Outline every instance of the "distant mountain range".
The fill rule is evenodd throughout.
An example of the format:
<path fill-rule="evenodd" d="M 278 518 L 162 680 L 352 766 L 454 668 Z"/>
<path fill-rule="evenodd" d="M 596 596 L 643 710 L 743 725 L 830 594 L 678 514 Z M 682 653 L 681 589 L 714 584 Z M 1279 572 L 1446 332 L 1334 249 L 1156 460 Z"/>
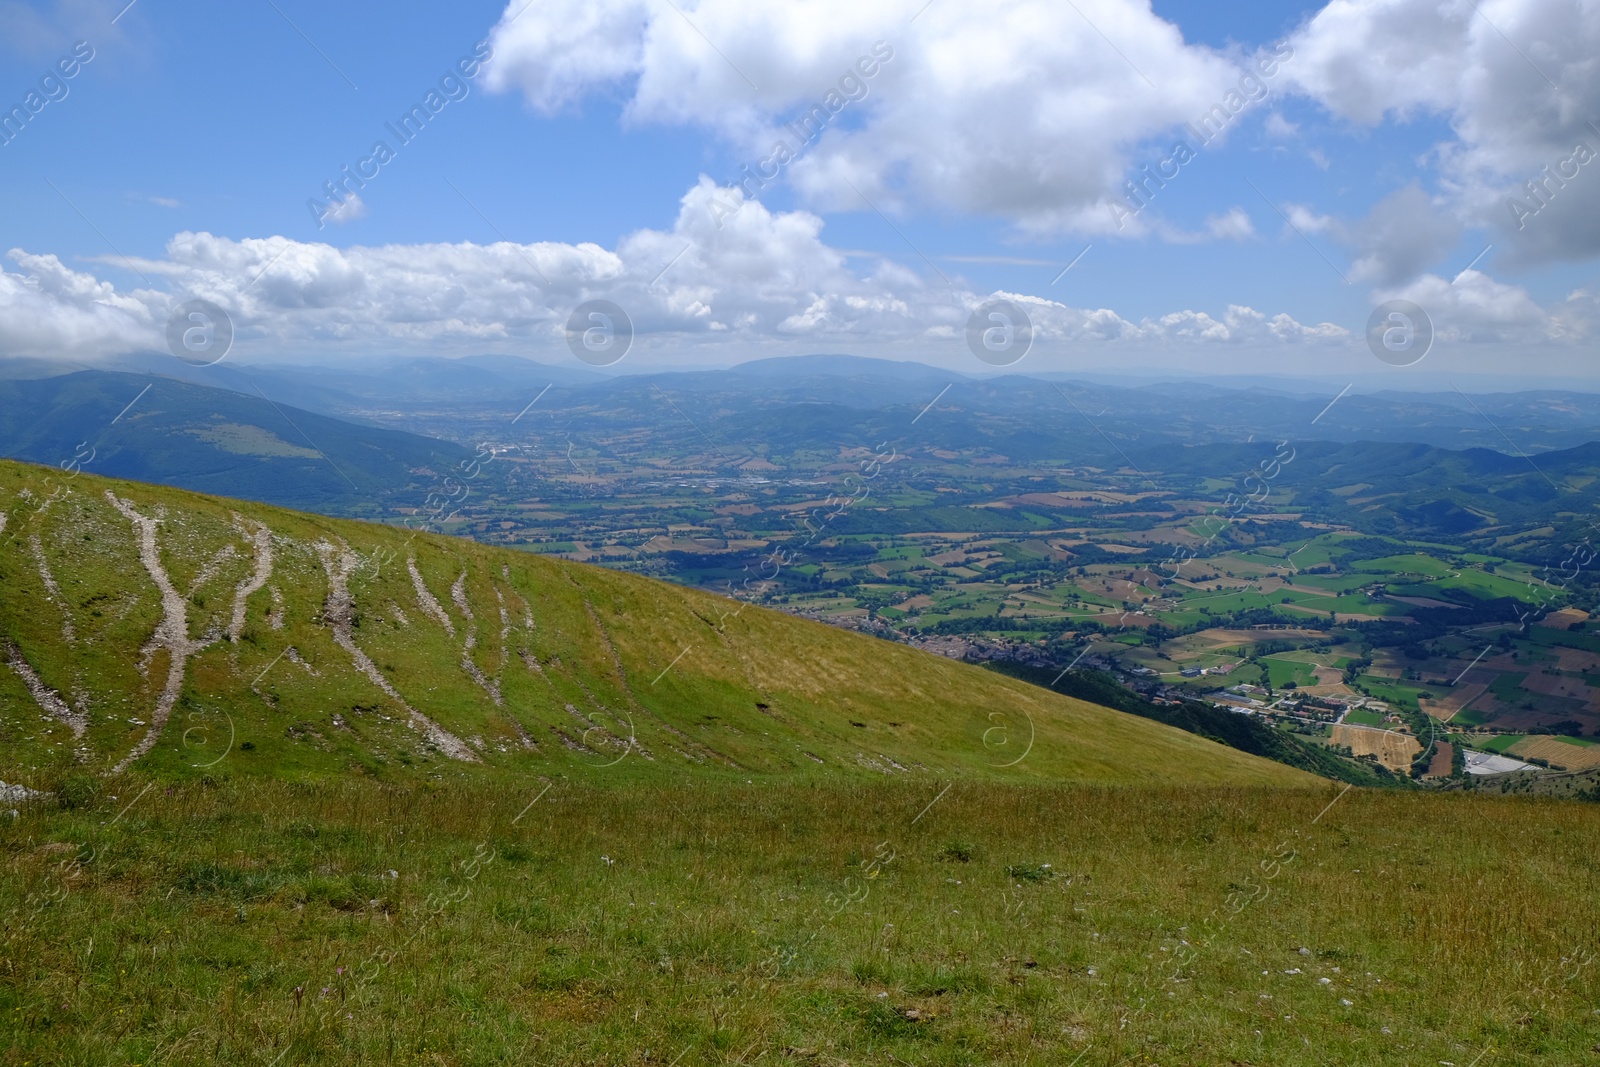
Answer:
<path fill-rule="evenodd" d="M 581 441 L 618 465 L 657 478 L 674 457 L 702 453 L 734 476 L 750 461 L 801 478 L 840 448 L 893 443 L 903 451 L 943 452 L 1037 468 L 1075 464 L 1192 474 L 1196 482 L 1249 469 L 1264 441 L 1290 441 L 1301 458 L 1277 482 L 1308 506 L 1359 517 L 1380 504 L 1394 532 L 1460 534 L 1530 521 L 1542 511 L 1587 521 L 1589 485 L 1600 484 L 1600 395 L 1544 391 L 1508 394 L 1303 394 L 1166 382 L 1136 388 L 1015 376 L 975 379 L 916 363 L 820 355 L 755 361 L 724 370 L 610 376 L 503 356 L 399 360 L 356 368 L 192 366 L 165 357 L 146 375 L 90 369 L 46 378 L 43 363 L 0 365 L 0 455 L 343 515 L 386 518 L 418 505 L 480 445 L 513 448 L 542 436 L 559 450 Z"/>
<path fill-rule="evenodd" d="M 1270 382 L 1250 386 L 1204 381 L 1157 380 L 1145 385 L 1111 385 L 1065 375 L 972 377 L 922 364 L 840 355 L 764 358 L 726 369 L 612 375 L 507 356 L 399 359 L 338 367 L 269 365 L 197 367 L 160 355 L 121 361 L 117 369 L 225 388 L 326 415 L 388 425 L 442 412 L 509 420 L 542 391 L 539 410 L 627 417 L 659 414 L 662 394 L 689 398 L 702 411 L 716 411 L 737 429 L 740 417 L 791 405 L 834 407 L 850 411 L 913 416 L 937 397 L 952 431 L 963 432 L 979 417 L 1046 432 L 1107 434 L 1119 440 L 1180 440 L 1190 443 L 1245 441 L 1253 435 L 1301 440 L 1405 442 L 1452 448 L 1481 447 L 1511 453 L 1537 453 L 1600 440 L 1600 393 L 1544 389 L 1502 393 L 1364 391 Z M 0 363 L 0 377 L 45 375 L 50 366 L 38 361 Z"/>

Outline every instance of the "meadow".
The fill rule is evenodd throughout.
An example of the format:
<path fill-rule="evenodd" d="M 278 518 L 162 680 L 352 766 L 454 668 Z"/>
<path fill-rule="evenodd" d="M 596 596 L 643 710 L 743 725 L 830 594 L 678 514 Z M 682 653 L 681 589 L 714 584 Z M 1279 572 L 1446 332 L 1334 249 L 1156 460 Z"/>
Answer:
<path fill-rule="evenodd" d="M 698 769 L 694 777 L 646 784 L 595 772 L 522 784 L 474 777 L 393 785 L 350 777 L 313 784 L 228 776 L 196 781 L 67 778 L 58 801 L 31 803 L 0 822 L 0 1063 L 11 1064 L 838 1064 L 1576 1064 L 1600 1061 L 1599 805 L 1455 793 L 1403 794 L 1365 789 L 1018 785 L 962 779 L 761 783 Z"/>

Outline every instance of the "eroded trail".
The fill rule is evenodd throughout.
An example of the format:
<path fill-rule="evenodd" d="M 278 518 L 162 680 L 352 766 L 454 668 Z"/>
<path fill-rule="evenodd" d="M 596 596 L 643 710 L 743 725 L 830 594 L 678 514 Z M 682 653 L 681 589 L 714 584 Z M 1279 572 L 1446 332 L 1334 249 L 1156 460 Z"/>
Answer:
<path fill-rule="evenodd" d="M 69 707 L 59 694 L 44 683 L 33 670 L 14 643 L 6 641 L 0 648 L 4 653 L 8 664 L 19 677 L 36 702 L 47 715 L 69 727 L 72 731 L 75 739 L 81 739 L 87 728 L 87 716 Z"/>
<path fill-rule="evenodd" d="M 37 532 L 29 537 L 29 546 L 35 560 L 41 581 L 46 591 L 47 599 L 60 610 L 62 617 L 62 636 L 68 645 L 76 644 L 76 635 L 68 605 L 50 569 L 41 537 Z"/>
<path fill-rule="evenodd" d="M 467 626 L 461 663 L 463 671 L 481 688 L 488 694 L 497 707 L 504 705 L 499 683 L 487 677 L 472 658 L 472 653 L 477 644 L 477 622 L 466 596 L 465 586 L 468 575 L 464 570 L 451 589 L 452 600 L 465 619 Z"/>
<path fill-rule="evenodd" d="M 350 655 L 356 668 L 408 713 L 410 727 L 423 734 L 427 741 L 452 758 L 468 762 L 480 762 L 478 757 L 467 744 L 406 702 L 353 639 L 354 600 L 349 590 L 349 576 L 360 565 L 360 558 L 346 545 L 336 546 L 321 540 L 316 545 L 329 581 L 329 591 L 324 610 L 324 620 L 332 629 L 335 642 Z M 411 573 L 419 588 L 419 598 L 426 590 L 412 561 Z"/>
<path fill-rule="evenodd" d="M 111 774 L 119 774 L 156 745 L 181 691 L 188 658 L 203 646 L 191 641 L 188 634 L 187 602 L 177 591 L 161 562 L 157 537 L 160 518 L 149 518 L 139 513 L 130 502 L 122 501 L 109 490 L 104 493 L 109 502 L 133 524 L 140 560 L 160 592 L 163 617 L 143 652 L 165 649 L 169 656 L 167 679 L 145 736 L 131 752 L 112 768 Z"/>
<path fill-rule="evenodd" d="M 226 544 L 216 551 L 195 576 L 186 595 L 186 599 L 192 600 L 202 587 L 214 579 L 224 564 L 238 556 L 238 550 L 233 544 Z"/>
<path fill-rule="evenodd" d="M 250 539 L 255 555 L 255 566 L 252 575 L 240 583 L 235 590 L 231 619 L 227 632 L 228 640 L 234 643 L 239 641 L 245 622 L 247 601 L 250 596 L 264 587 L 271 576 L 273 565 L 273 535 L 268 527 L 260 523 L 254 523 L 254 532 L 245 530 L 244 521 L 235 513 L 235 526 Z"/>
<path fill-rule="evenodd" d="M 451 637 L 455 638 L 455 627 L 437 599 L 431 593 L 417 567 L 415 557 L 410 557 L 407 563 L 408 570 L 412 580 L 419 604 L 424 613 L 441 624 Z"/>

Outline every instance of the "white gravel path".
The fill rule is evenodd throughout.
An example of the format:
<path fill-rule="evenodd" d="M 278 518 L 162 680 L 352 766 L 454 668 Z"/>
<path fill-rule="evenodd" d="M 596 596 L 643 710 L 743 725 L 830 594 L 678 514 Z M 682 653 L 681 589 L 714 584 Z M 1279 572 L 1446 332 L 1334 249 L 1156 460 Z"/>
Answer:
<path fill-rule="evenodd" d="M 17 646 L 7 640 L 3 647 L 7 663 L 18 676 L 43 711 L 52 718 L 68 726 L 72 731 L 75 739 L 81 739 L 87 728 L 87 717 L 81 712 L 70 708 L 57 692 L 44 684 L 25 659 Z"/>
<path fill-rule="evenodd" d="M 161 518 L 149 518 L 139 513 L 130 502 L 123 501 L 107 489 L 105 496 L 133 525 L 140 560 L 161 594 L 162 618 L 146 648 L 165 648 L 169 654 L 168 676 L 145 736 L 131 752 L 112 768 L 110 773 L 119 774 L 152 749 L 158 741 L 181 691 L 188 658 L 204 646 L 191 641 L 188 634 L 187 601 L 177 591 L 161 562 L 157 538 Z"/>
<path fill-rule="evenodd" d="M 252 575 L 236 587 L 230 624 L 227 633 L 228 639 L 235 644 L 239 641 L 245 622 L 247 601 L 250 596 L 264 587 L 271 576 L 273 565 L 273 536 L 271 530 L 262 523 L 253 523 L 255 531 L 246 531 L 241 517 L 234 515 L 236 526 L 250 538 L 255 554 L 255 566 Z"/>
<path fill-rule="evenodd" d="M 335 642 L 350 655 L 355 666 L 375 685 L 409 713 L 411 728 L 423 734 L 427 741 L 449 756 L 467 762 L 481 762 L 467 744 L 406 702 L 355 642 L 352 631 L 354 600 L 348 585 L 350 574 L 360 565 L 360 558 L 346 544 L 336 548 L 325 540 L 316 544 L 329 580 L 329 592 L 324 611 L 324 619 L 332 629 Z M 410 565 L 412 574 L 421 591 L 426 592 L 413 561 Z"/>

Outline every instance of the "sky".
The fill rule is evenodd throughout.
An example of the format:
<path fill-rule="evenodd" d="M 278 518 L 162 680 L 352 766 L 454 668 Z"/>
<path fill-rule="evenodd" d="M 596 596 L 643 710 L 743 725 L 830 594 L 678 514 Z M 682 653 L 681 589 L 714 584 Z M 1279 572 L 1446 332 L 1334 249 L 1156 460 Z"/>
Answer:
<path fill-rule="evenodd" d="M 234 360 L 336 363 L 380 356 L 497 353 L 635 371 L 821 352 L 910 359 L 963 370 L 1385 376 L 1398 387 L 1438 388 L 1453 375 L 1590 376 L 1600 320 L 1600 4 L 1589 0 L 1382 0 L 1223 5 L 1195 0 L 786 0 L 539 0 L 314 4 L 301 0 L 243 0 L 227 6 L 177 0 L 0 2 L 0 354 L 72 362 L 168 350 L 197 299 L 227 318 Z M 584 347 L 593 324 L 619 329 L 623 343 Z"/>

